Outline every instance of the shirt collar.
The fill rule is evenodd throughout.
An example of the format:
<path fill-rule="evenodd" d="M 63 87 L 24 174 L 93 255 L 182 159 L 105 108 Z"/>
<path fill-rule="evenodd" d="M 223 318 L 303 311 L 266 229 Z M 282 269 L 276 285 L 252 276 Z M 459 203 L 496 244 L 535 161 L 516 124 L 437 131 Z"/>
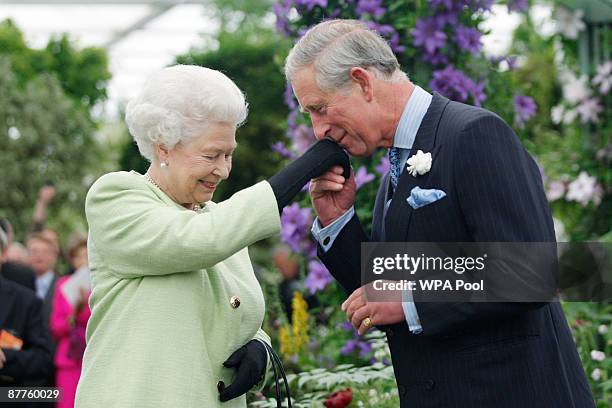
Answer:
<path fill-rule="evenodd" d="M 432 95 L 427 92 L 417 85 L 415 87 L 403 111 L 395 133 L 393 145 L 395 147 L 406 149 L 411 149 L 415 140 L 417 132 L 426 113 L 432 101 Z"/>
<path fill-rule="evenodd" d="M 49 270 L 36 279 L 36 286 L 46 293 L 46 289 L 49 287 L 54 276 L 54 272 L 51 270 Z"/>

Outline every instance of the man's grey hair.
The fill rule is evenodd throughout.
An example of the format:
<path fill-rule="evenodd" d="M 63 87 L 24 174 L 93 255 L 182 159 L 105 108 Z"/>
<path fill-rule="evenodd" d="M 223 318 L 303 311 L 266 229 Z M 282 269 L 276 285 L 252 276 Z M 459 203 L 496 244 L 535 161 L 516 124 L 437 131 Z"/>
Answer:
<path fill-rule="evenodd" d="M 245 121 L 248 113 L 248 106 L 243 93 L 232 80 L 219 71 L 193 65 L 176 65 L 162 70 L 149 77 L 139 95 L 127 104 L 125 119 L 129 130 L 136 142 L 140 152 L 148 161 L 155 160 L 155 144 L 171 149 L 181 142 L 186 142 L 194 137 L 206 134 L 207 126 L 212 123 L 228 123 L 237 127 Z"/>
<path fill-rule="evenodd" d="M 395 82 L 406 78 L 406 74 L 401 71 L 398 61 L 386 40 L 364 23 L 357 20 L 342 20 L 338 19 L 319 23 L 307 31 L 290 52 L 285 63 L 285 75 L 288 81 L 292 82 L 297 72 L 306 67 L 313 66 L 317 85 L 323 90 L 327 91 L 338 90 L 347 87 L 350 81 L 350 70 L 354 67 L 360 67 L 374 72 L 377 77 L 386 81 Z"/>

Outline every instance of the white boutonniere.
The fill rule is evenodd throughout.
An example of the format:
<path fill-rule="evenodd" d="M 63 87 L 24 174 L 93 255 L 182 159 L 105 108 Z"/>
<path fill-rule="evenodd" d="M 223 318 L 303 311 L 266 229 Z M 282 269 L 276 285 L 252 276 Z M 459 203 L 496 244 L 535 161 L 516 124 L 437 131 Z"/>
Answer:
<path fill-rule="evenodd" d="M 422 175 L 430 171 L 432 162 L 432 158 L 431 153 L 425 153 L 421 150 L 418 150 L 416 154 L 411 156 L 407 161 L 407 168 L 409 173 L 413 176 Z"/>

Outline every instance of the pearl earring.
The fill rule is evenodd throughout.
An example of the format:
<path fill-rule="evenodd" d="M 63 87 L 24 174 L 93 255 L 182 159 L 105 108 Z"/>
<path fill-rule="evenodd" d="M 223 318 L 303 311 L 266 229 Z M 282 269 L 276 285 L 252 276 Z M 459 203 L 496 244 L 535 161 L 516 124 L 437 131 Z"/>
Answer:
<path fill-rule="evenodd" d="M 160 167 L 163 167 L 161 168 L 167 167 L 167 163 L 163 162 L 161 164 L 160 162 Z"/>

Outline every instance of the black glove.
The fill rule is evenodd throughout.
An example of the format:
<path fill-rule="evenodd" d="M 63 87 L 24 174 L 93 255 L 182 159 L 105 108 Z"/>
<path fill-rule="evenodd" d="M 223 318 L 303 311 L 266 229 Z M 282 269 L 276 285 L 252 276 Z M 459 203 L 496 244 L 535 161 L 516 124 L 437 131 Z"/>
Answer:
<path fill-rule="evenodd" d="M 237 372 L 235 377 L 232 383 L 226 387 L 222 385 L 219 388 L 219 394 L 220 401 L 225 402 L 244 394 L 250 390 L 254 385 L 261 381 L 265 373 L 267 364 L 267 352 L 265 346 L 258 340 L 252 340 L 237 350 L 222 364 L 227 368 L 236 368 Z"/>
<path fill-rule="evenodd" d="M 300 157 L 291 163 L 268 180 L 273 190 L 277 200 L 279 211 L 289 204 L 302 188 L 309 180 L 320 176 L 330 169 L 333 165 L 341 165 L 344 171 L 343 176 L 348 179 L 350 176 L 350 163 L 349 158 L 345 151 L 336 143 L 328 139 L 324 139 L 315 143 Z"/>

